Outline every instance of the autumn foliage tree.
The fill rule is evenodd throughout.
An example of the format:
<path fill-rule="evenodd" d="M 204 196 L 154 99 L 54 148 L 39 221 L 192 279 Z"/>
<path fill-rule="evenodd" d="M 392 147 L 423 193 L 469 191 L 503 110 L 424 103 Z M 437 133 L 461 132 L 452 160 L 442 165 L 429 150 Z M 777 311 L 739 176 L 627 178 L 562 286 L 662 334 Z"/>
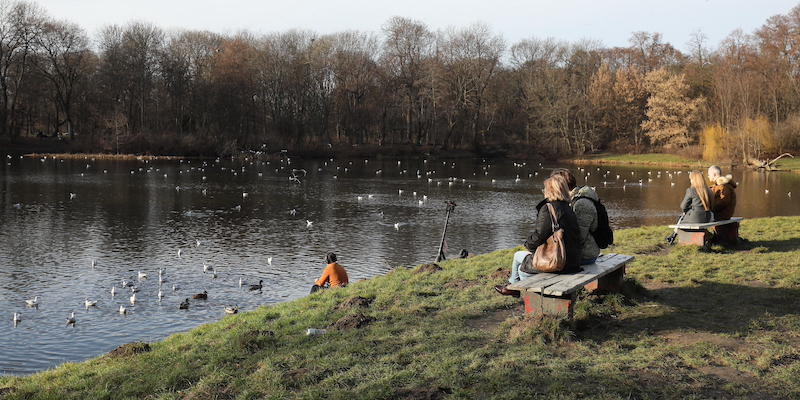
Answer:
<path fill-rule="evenodd" d="M 687 147 L 693 140 L 692 134 L 694 127 L 698 120 L 703 98 L 689 98 L 689 86 L 686 84 L 684 74 L 673 74 L 662 68 L 648 73 L 644 80 L 644 85 L 649 94 L 647 102 L 646 120 L 641 123 L 642 128 L 646 131 L 647 136 L 656 144 L 663 144 L 670 147 Z"/>

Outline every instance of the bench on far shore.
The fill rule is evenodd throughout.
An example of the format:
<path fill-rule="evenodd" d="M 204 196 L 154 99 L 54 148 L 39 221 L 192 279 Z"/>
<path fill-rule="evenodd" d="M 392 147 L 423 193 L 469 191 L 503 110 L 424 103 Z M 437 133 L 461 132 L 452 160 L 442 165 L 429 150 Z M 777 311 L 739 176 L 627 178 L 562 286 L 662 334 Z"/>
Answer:
<path fill-rule="evenodd" d="M 592 264 L 582 266 L 583 270 L 576 273 L 566 274 L 538 273 L 533 276 L 508 285 L 508 289 L 520 291 L 524 304 L 525 312 L 539 316 L 549 315 L 571 319 L 573 315 L 573 306 L 579 289 L 584 288 L 593 292 L 597 291 L 618 292 L 622 286 L 625 270 L 625 265 L 634 259 L 633 256 L 617 254 L 607 254 L 601 256 Z"/>
<path fill-rule="evenodd" d="M 745 219 L 742 217 L 732 217 L 731 219 L 704 223 L 683 223 L 672 225 L 668 228 L 677 229 L 677 240 L 679 245 L 691 245 L 706 246 L 711 235 L 707 229 L 725 226 L 725 229 L 716 229 L 721 242 L 735 244 L 738 239 L 738 223 Z"/>

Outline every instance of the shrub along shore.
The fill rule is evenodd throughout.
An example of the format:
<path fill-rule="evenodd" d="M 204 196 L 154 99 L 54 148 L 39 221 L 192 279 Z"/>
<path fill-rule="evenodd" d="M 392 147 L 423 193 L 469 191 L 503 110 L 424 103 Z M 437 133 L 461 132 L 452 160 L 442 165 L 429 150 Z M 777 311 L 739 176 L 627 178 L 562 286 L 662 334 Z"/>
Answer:
<path fill-rule="evenodd" d="M 629 267 L 624 293 L 602 296 L 580 295 L 573 323 L 551 319 L 536 320 L 523 315 L 520 300 L 497 295 L 491 286 L 505 282 L 513 249 L 416 268 L 397 268 L 384 276 L 357 282 L 344 289 L 329 290 L 292 301 L 233 315 L 156 343 L 131 345 L 82 363 L 70 363 L 27 377 L 0 377 L 0 397 L 10 399 L 147 398 L 151 399 L 272 398 L 543 398 L 798 398 L 800 394 L 800 216 L 746 220 L 740 234 L 751 241 L 742 249 L 667 247 L 663 241 L 669 230 L 660 225 L 617 231 L 617 245 L 607 251 L 637 256 Z M 329 328 L 327 335 L 305 336 L 306 328 Z"/>

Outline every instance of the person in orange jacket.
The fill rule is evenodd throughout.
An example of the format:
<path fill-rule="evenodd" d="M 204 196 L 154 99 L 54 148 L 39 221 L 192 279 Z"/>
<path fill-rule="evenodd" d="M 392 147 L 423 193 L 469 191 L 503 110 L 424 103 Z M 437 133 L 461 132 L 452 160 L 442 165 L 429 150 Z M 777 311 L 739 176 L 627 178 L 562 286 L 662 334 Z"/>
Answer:
<path fill-rule="evenodd" d="M 339 264 L 338 265 L 336 253 L 330 252 L 326 254 L 326 259 L 327 265 L 324 270 L 321 277 L 317 280 L 311 290 L 311 294 L 325 287 L 326 284 L 329 284 L 331 288 L 338 287 L 345 287 L 349 282 L 348 276 L 344 267 Z"/>

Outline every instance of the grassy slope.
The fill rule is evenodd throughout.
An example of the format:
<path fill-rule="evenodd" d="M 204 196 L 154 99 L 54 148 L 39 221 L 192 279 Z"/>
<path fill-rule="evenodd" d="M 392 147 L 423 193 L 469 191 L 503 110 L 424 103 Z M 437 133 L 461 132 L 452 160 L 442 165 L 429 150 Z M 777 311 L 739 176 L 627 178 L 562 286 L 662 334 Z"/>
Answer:
<path fill-rule="evenodd" d="M 535 321 L 522 316 L 519 300 L 496 295 L 491 286 L 503 282 L 513 250 L 504 250 L 473 258 L 444 262 L 441 272 L 418 273 L 400 268 L 388 275 L 294 301 L 235 315 L 153 344 L 152 352 L 120 358 L 103 357 L 26 377 L 0 378 L 0 393 L 11 399 L 128 398 L 320 398 L 475 397 L 528 398 L 538 395 L 550 398 L 661 398 L 800 397 L 800 217 L 783 217 L 746 221 L 740 233 L 752 241 L 747 250 L 735 252 L 663 247 L 664 227 L 649 227 L 618 231 L 616 252 L 638 255 L 628 269 L 627 296 L 582 296 L 577 305 L 574 325 L 552 320 Z M 325 327 L 343 316 L 359 312 L 376 319 L 365 327 L 309 337 L 302 334 L 307 327 Z M 371 307 L 337 311 L 336 305 L 356 295 L 374 299 Z M 256 334 L 266 330 L 274 332 L 274 336 Z"/>

